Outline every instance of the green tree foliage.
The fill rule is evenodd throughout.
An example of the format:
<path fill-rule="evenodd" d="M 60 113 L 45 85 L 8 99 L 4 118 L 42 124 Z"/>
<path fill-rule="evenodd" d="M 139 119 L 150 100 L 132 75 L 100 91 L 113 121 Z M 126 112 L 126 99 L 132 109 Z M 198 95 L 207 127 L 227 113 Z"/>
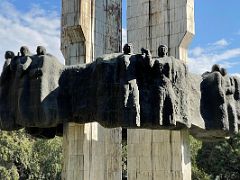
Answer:
<path fill-rule="evenodd" d="M 239 134 L 227 140 L 219 142 L 213 142 L 203 143 L 202 147 L 199 151 L 196 157 L 198 167 L 202 168 L 205 172 L 209 174 L 214 178 L 211 179 L 234 180 L 239 180 L 240 178 L 240 136 Z"/>
<path fill-rule="evenodd" d="M 45 179 L 61 179 L 62 161 L 62 138 L 55 138 L 51 140 L 37 139 L 31 137 L 22 130 L 19 131 L 9 132 L 0 131 L 0 179 L 8 180 Z M 192 177 L 193 180 L 213 180 L 217 179 L 222 180 L 240 180 L 240 135 L 237 135 L 228 140 L 219 142 L 213 142 L 203 143 L 191 137 L 190 138 L 191 145 Z M 123 164 L 124 174 L 126 174 L 126 167 L 127 145 L 124 143 L 123 150 Z"/>
<path fill-rule="evenodd" d="M 62 155 L 62 139 L 60 138 L 54 138 L 56 139 L 46 140 L 41 139 L 35 142 L 33 148 L 34 157 L 36 158 L 39 170 L 39 174 L 36 176 L 41 177 L 41 179 L 61 179 L 61 176 L 62 164 L 61 164 L 63 156 Z"/>
<path fill-rule="evenodd" d="M 13 180 L 18 179 L 22 180 L 31 179 L 61 179 L 62 157 L 62 142 L 61 138 L 57 138 L 50 140 L 35 139 L 26 134 L 23 130 L 18 131 L 10 132 L 0 131 L 0 179 L 9 180 Z"/>
<path fill-rule="evenodd" d="M 239 180 L 240 178 L 240 133 L 228 140 L 216 142 L 201 142 L 191 137 L 191 148 L 192 158 L 191 156 L 192 164 L 192 179 L 195 180 Z"/>
<path fill-rule="evenodd" d="M 204 172 L 204 170 L 200 167 L 197 166 L 197 158 L 196 160 L 199 151 L 202 147 L 202 142 L 195 139 L 191 136 L 190 137 L 190 141 L 191 155 L 192 171 L 192 180 L 210 180 L 211 178 L 211 176 Z"/>

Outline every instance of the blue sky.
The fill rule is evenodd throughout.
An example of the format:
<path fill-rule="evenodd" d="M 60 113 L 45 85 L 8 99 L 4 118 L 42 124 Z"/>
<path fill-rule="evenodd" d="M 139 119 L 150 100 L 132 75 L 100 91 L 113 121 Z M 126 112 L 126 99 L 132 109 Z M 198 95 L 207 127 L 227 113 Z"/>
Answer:
<path fill-rule="evenodd" d="M 229 73 L 234 74 L 240 73 L 240 0 L 230 0 L 226 1 L 220 0 L 195 0 L 195 12 L 196 34 L 189 48 L 189 68 L 192 72 L 201 73 L 210 69 L 212 64 L 216 63 L 220 64 L 228 69 Z M 62 62 L 63 60 L 60 50 L 60 30 L 61 0 L 0 0 L 0 56 L 3 57 L 5 50 L 14 50 L 16 53 L 21 45 L 28 45 L 34 53 L 36 45 L 43 45 L 47 47 L 48 51 L 58 57 Z M 123 27 L 124 35 L 126 35 L 126 13 L 123 13 Z M 123 0 L 123 11 L 126 12 L 126 0 Z M 0 64 L 2 66 L 3 61 Z"/>
<path fill-rule="evenodd" d="M 240 9 L 239 11 L 240 4 L 240 0 L 231 0 L 227 1 L 219 0 L 195 0 L 195 25 L 196 33 L 194 38 L 190 47 L 190 51 L 189 55 L 190 59 L 190 68 L 199 73 L 203 72 L 211 65 L 215 63 L 220 64 L 228 69 L 229 73 L 240 73 Z"/>

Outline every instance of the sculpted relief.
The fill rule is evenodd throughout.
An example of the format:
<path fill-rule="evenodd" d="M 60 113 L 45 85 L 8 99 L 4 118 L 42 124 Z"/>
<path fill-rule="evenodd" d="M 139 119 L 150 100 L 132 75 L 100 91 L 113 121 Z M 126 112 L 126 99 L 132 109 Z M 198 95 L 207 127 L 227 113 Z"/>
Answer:
<path fill-rule="evenodd" d="M 107 128 L 121 127 L 126 128 L 165 129 L 175 130 L 189 127 L 191 133 L 196 137 L 204 139 L 222 138 L 238 132 L 238 128 L 240 113 L 240 82 L 238 78 L 229 76 L 224 69 L 215 64 L 210 72 L 206 72 L 200 77 L 189 73 L 185 63 L 173 57 L 168 57 L 168 48 L 162 44 L 158 49 L 158 57 L 152 57 L 149 50 L 142 48 L 140 54 L 133 54 L 131 44 L 126 44 L 123 49 L 123 53 L 105 55 L 96 59 L 93 63 L 73 66 L 64 66 L 42 46 L 37 47 L 36 54 L 31 54 L 27 47 L 21 47 L 19 54 L 15 56 L 13 52 L 7 51 L 5 55 L 5 62 L 2 72 L 0 82 L 0 129 L 5 130 L 13 130 L 26 127 L 27 132 L 35 136 L 49 138 L 62 134 L 62 124 L 68 122 L 84 123 L 93 122 L 98 122 L 103 126 Z"/>
<path fill-rule="evenodd" d="M 238 125 L 239 109 L 238 111 L 239 105 L 239 79 L 236 77 L 230 77 L 227 73 L 225 68 L 221 68 L 217 65 L 213 65 L 211 72 L 207 72 L 202 75 L 203 79 L 201 83 L 201 114 L 206 124 L 206 129 L 217 129 L 215 130 L 223 129 L 232 133 L 238 133 Z"/>

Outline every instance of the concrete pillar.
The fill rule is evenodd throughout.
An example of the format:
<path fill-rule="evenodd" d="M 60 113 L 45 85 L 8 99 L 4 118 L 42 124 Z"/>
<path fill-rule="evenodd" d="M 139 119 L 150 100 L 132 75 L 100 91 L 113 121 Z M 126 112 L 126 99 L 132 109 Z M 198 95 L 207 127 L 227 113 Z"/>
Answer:
<path fill-rule="evenodd" d="M 150 49 L 153 56 L 157 56 L 157 49 L 160 44 L 164 44 L 168 46 L 170 55 L 182 60 L 187 61 L 187 50 L 188 46 L 192 39 L 195 33 L 194 18 L 194 0 L 128 0 L 127 7 L 127 40 L 132 43 L 136 52 L 139 52 L 142 47 Z"/>
<path fill-rule="evenodd" d="M 84 125 L 80 124 L 71 123 L 64 124 L 63 144 L 64 143 L 63 149 L 64 157 L 64 164 L 62 176 L 62 179 L 71 180 L 120 180 L 122 175 L 121 170 L 122 165 L 121 162 L 122 159 L 121 154 L 121 133 L 120 129 L 115 129 L 109 130 L 102 127 L 97 123 L 89 123 Z"/>
<path fill-rule="evenodd" d="M 127 38 L 128 42 L 132 43 L 135 52 L 139 52 L 142 47 L 147 48 L 150 50 L 153 56 L 157 57 L 157 49 L 160 44 L 166 44 L 169 48 L 169 55 L 187 62 L 187 48 L 192 39 L 195 32 L 194 25 L 194 0 L 128 0 L 127 8 Z M 128 130 L 127 140 L 128 146 L 128 157 L 127 161 L 128 167 L 128 180 L 138 180 L 142 179 L 147 180 L 157 180 L 161 179 L 168 180 L 191 180 L 191 169 L 188 131 L 183 130 L 179 131 L 159 130 Z"/>
<path fill-rule="evenodd" d="M 76 64 L 87 63 L 92 62 L 95 58 L 104 54 L 112 53 L 117 52 L 121 52 L 122 47 L 121 40 L 122 25 L 121 22 L 121 11 L 122 5 L 121 0 L 62 0 L 62 4 L 61 39 L 61 49 L 64 56 L 66 64 L 71 65 Z"/>
<path fill-rule="evenodd" d="M 106 53 L 121 52 L 121 0 L 66 0 L 62 0 L 62 20 L 61 43 L 61 49 L 67 65 L 71 65 L 92 62 L 97 57 Z M 68 123 L 64 125 L 63 145 L 64 149 L 64 166 L 62 175 L 62 179 L 71 180 L 117 180 L 121 179 L 121 168 L 122 170 L 121 161 L 121 129 L 105 129 L 97 123 L 91 123 L 83 125 L 72 123 Z"/>
<path fill-rule="evenodd" d="M 159 179 L 168 180 L 191 180 L 191 163 L 189 141 L 189 135 L 188 131 L 184 130 L 180 131 L 156 130 L 128 130 L 128 139 L 127 137 L 128 149 L 127 161 L 128 169 L 128 180 L 161 180 Z"/>

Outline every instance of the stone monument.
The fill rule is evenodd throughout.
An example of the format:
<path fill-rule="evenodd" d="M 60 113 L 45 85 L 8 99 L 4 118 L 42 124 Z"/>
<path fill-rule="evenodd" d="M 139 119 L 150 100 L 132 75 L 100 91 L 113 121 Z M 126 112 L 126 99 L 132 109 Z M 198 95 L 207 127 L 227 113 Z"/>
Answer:
<path fill-rule="evenodd" d="M 121 10 L 122 4 L 121 0 L 62 0 L 62 20 L 61 43 L 61 49 L 64 56 L 66 65 L 71 65 L 89 63 L 96 59 L 95 58 L 104 54 L 112 53 L 121 51 Z M 64 126 L 63 140 L 64 154 L 64 168 L 63 177 L 67 179 L 97 179 L 101 180 L 110 179 L 121 179 L 121 128 L 113 129 L 106 129 L 97 123 L 90 123 L 83 125 L 72 123 L 66 123 Z"/>
<path fill-rule="evenodd" d="M 100 124 L 102 128 L 124 128 L 131 129 L 129 133 L 138 133 L 128 139 L 128 153 L 137 157 L 128 157 L 128 178 L 133 179 L 139 179 L 132 172 L 135 167 L 142 180 L 151 176 L 156 179 L 163 175 L 169 179 L 182 179 L 186 177 L 181 172 L 184 166 L 176 157 L 184 157 L 191 155 L 181 156 L 180 154 L 188 153 L 185 148 L 189 142 L 187 140 L 187 129 L 197 138 L 204 140 L 217 140 L 222 139 L 238 132 L 239 102 L 239 94 L 240 80 L 236 77 L 229 76 L 226 71 L 217 65 L 213 66 L 212 71 L 204 73 L 202 77 L 191 74 L 187 71 L 186 64 L 182 61 L 173 57 L 166 56 L 166 48 L 160 48 L 162 57 L 152 58 L 148 50 L 142 49 L 143 54 L 131 54 L 127 51 L 123 54 L 119 53 L 104 55 L 91 63 L 72 66 L 65 66 L 59 63 L 55 57 L 47 53 L 39 53 L 39 46 L 36 54 L 26 54 L 11 57 L 10 62 L 4 69 L 1 76 L 0 93 L 0 129 L 9 131 L 25 127 L 27 132 L 35 137 L 52 138 L 56 135 L 68 136 L 68 143 L 73 147 L 68 147 L 69 159 L 65 160 L 65 167 L 68 167 L 63 178 L 86 179 L 97 179 L 96 175 L 88 172 L 103 174 L 104 179 L 117 179 L 121 178 L 120 162 L 116 161 L 120 158 L 111 154 L 105 154 L 116 150 L 106 148 L 111 145 L 105 143 L 105 153 L 98 145 L 93 151 L 86 143 L 94 144 L 89 136 L 85 137 L 88 133 L 83 125 L 95 122 Z M 91 169 L 90 163 L 95 161 L 85 157 L 96 151 L 106 159 L 111 159 L 111 168 L 120 172 L 107 173 L 102 169 Z M 108 139 L 104 142 L 119 141 L 119 136 L 110 132 L 103 137 Z M 109 167 L 105 163 L 99 159 L 97 166 Z M 176 148 L 177 144 L 182 147 L 182 151 Z M 67 131 L 62 129 L 67 124 Z M 72 132 L 70 125 L 76 129 Z M 151 144 L 141 143 L 150 141 Z M 153 158 L 150 164 L 149 157 Z M 169 174 L 174 169 L 175 173 Z M 183 159 L 184 163 L 189 159 Z M 79 168 L 85 168 L 82 172 Z M 166 133 L 157 134 L 162 131 Z M 166 141 L 170 138 L 171 142 Z"/>
<path fill-rule="evenodd" d="M 219 140 L 237 133 L 239 124 L 240 110 L 239 100 L 240 79 L 228 75 L 225 69 L 213 64 L 212 70 L 200 76 L 188 73 L 186 61 L 187 46 L 193 33 L 192 29 L 185 25 L 189 21 L 188 8 L 193 7 L 191 1 L 165 1 L 156 0 L 157 4 L 163 5 L 163 14 L 171 15 L 162 22 L 168 29 L 176 23 L 185 28 L 175 35 L 178 40 L 172 37 L 174 33 L 166 34 L 169 43 L 157 41 L 158 45 L 150 47 L 154 33 L 143 34 L 147 43 L 144 47 L 142 40 L 138 33 L 123 47 L 123 53 L 113 53 L 120 51 L 121 24 L 118 18 L 121 10 L 121 1 L 63 1 L 62 24 L 62 50 L 66 60 L 66 65 L 62 64 L 42 46 L 37 47 L 36 54 L 32 54 L 26 46 L 22 46 L 19 53 L 15 56 L 13 52 L 7 51 L 5 55 L 5 62 L 0 79 L 0 129 L 9 131 L 24 128 L 31 135 L 42 138 L 52 138 L 58 135 L 64 138 L 64 166 L 62 178 L 70 180 L 74 179 L 95 180 L 121 180 L 121 143 L 122 137 L 121 128 L 127 129 L 128 157 L 127 161 L 128 171 L 128 179 L 132 180 L 149 179 L 166 179 L 183 180 L 191 179 L 191 169 L 188 134 L 203 140 Z M 133 7 L 134 16 L 140 12 L 142 7 L 149 9 L 143 18 L 147 18 L 152 23 L 153 8 L 157 8 L 148 2 L 129 0 L 129 7 Z M 174 7 L 174 12 L 185 12 L 181 20 L 170 23 L 172 16 L 170 7 Z M 137 53 L 132 52 L 132 48 L 136 43 L 136 47 Z M 147 24 L 148 29 L 154 28 L 153 24 Z M 136 30 L 139 24 L 135 22 Z M 162 14 L 156 13 L 158 17 Z"/>
<path fill-rule="evenodd" d="M 149 49 L 153 57 L 158 56 L 158 48 L 161 43 L 167 45 L 169 55 L 181 60 L 187 63 L 187 48 L 195 33 L 194 18 L 194 0 L 127 0 L 127 39 L 129 43 L 132 43 L 135 49 L 139 50 L 143 47 Z M 190 156 L 188 138 L 188 131 L 184 130 L 178 131 L 163 131 L 141 130 L 128 130 L 127 141 L 129 150 L 128 155 L 128 165 L 129 163 L 128 173 L 131 179 L 145 179 L 149 178 L 160 179 L 191 179 L 191 171 Z M 159 148 L 157 147 L 161 147 L 161 153 L 151 154 Z M 164 166 L 163 161 L 170 163 Z M 136 163 L 140 164 L 141 168 L 138 167 Z M 143 153 L 145 157 L 141 157 Z M 176 115 L 173 119 L 177 118 Z"/>

